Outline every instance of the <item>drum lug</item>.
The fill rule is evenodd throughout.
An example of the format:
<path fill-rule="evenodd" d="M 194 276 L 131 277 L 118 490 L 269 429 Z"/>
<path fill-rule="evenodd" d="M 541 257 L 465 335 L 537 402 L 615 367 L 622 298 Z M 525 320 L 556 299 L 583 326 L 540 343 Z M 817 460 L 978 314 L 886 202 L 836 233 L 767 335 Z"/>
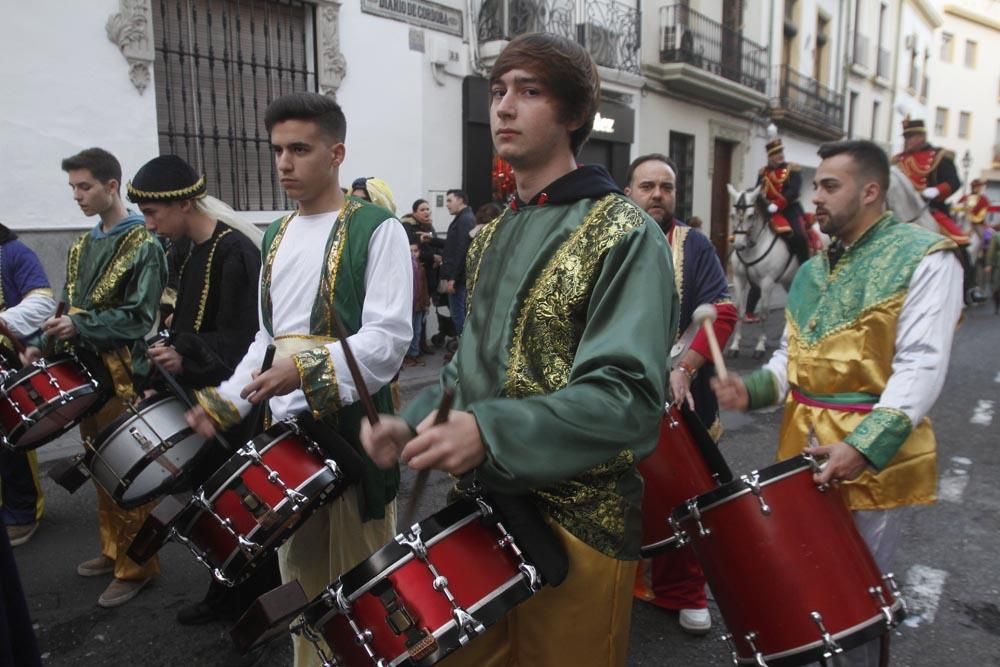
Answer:
<path fill-rule="evenodd" d="M 768 667 L 763 655 L 756 646 L 755 642 L 758 635 L 754 630 L 745 635 L 745 640 L 749 645 L 753 652 L 754 664 L 760 667 Z"/>
<path fill-rule="evenodd" d="M 760 510 L 763 515 L 770 515 L 772 511 L 763 497 L 761 487 L 759 483 L 759 473 L 755 471 L 748 476 L 742 476 L 743 482 L 749 489 L 756 498 L 760 506 Z"/>
<path fill-rule="evenodd" d="M 463 608 L 457 605 L 452 608 L 452 615 L 456 623 L 460 629 L 459 641 L 462 646 L 468 644 L 471 639 L 485 631 L 484 625 L 477 620 L 468 612 Z"/>
<path fill-rule="evenodd" d="M 828 660 L 834 656 L 843 653 L 843 650 L 824 626 L 821 614 L 816 611 L 811 611 L 810 616 L 817 626 L 821 634 L 821 638 L 824 648 L 823 660 Z"/>
<path fill-rule="evenodd" d="M 678 547 L 684 546 L 690 543 L 690 538 L 681 526 L 679 522 L 672 514 L 667 520 L 675 536 L 675 546 Z"/>
<path fill-rule="evenodd" d="M 338 580 L 332 590 L 328 587 L 324 594 L 328 596 L 331 603 L 337 607 L 340 611 L 340 612 L 345 614 L 349 612 L 351 606 L 344 593 L 343 583 Z"/>
<path fill-rule="evenodd" d="M 427 548 L 420 536 L 421 534 L 421 528 L 419 524 L 415 524 L 411 527 L 409 532 L 398 534 L 395 538 L 398 543 L 410 549 L 417 558 L 421 560 L 426 560 L 427 554 Z"/>
<path fill-rule="evenodd" d="M 537 592 L 542 587 L 542 581 L 537 569 L 525 559 L 524 554 L 518 546 L 513 536 L 499 520 L 493 526 L 502 534 L 497 543 L 502 549 L 506 549 L 512 552 L 518 561 L 518 569 L 524 578 L 526 583 L 532 592 Z M 482 505 L 489 507 L 483 500 Z M 481 500 L 477 497 L 477 501 Z M 488 511 L 492 512 L 492 508 Z"/>
<path fill-rule="evenodd" d="M 893 617 L 891 609 L 887 604 L 883 594 L 883 590 L 881 586 L 871 586 L 868 590 L 869 594 L 873 596 L 879 603 L 881 613 L 883 614 L 887 628 L 891 628 L 893 625 Z"/>
<path fill-rule="evenodd" d="M 669 402 L 665 407 L 665 417 L 667 421 L 667 425 L 671 430 L 675 430 L 680 425 L 679 421 L 675 418 L 670 409 L 671 405 Z"/>
<path fill-rule="evenodd" d="M 489 505 L 486 501 L 480 494 L 475 497 L 475 501 L 480 511 L 484 518 L 490 517 L 494 515 L 494 511 L 491 505 Z"/>
<path fill-rule="evenodd" d="M 738 653 L 731 633 L 726 633 L 722 635 L 721 639 L 726 642 L 730 650 L 732 663 L 735 667 L 739 665 Z"/>
<path fill-rule="evenodd" d="M 908 609 L 905 598 L 903 597 L 893 574 L 891 573 L 887 573 L 882 576 L 889 589 L 893 597 L 894 602 L 897 601 L 900 603 L 902 611 L 905 616 L 908 612 Z"/>
<path fill-rule="evenodd" d="M 694 520 L 698 528 L 700 538 L 709 536 L 712 532 L 710 528 L 705 528 L 701 522 L 701 515 L 699 507 L 698 509 L 697 499 L 695 498 L 687 501 L 686 505 L 688 512 Z"/>

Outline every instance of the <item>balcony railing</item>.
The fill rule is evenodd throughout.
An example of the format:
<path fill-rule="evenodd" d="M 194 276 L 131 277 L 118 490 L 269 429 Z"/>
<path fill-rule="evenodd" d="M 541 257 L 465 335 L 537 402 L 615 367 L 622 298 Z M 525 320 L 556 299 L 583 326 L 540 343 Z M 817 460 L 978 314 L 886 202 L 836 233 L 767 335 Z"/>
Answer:
<path fill-rule="evenodd" d="M 660 20 L 662 39 L 660 54 L 660 63 L 684 63 L 707 71 L 763 93 L 766 88 L 766 52 L 765 48 L 746 38 L 737 30 L 717 22 L 682 5 L 660 7 Z"/>
<path fill-rule="evenodd" d="M 876 75 L 880 78 L 887 80 L 889 79 L 890 56 L 890 52 L 886 49 L 880 47 L 878 50 L 878 55 L 876 71 Z"/>
<path fill-rule="evenodd" d="M 586 47 L 599 65 L 635 73 L 640 72 L 640 12 L 633 6 L 613 0 L 585 0 L 582 5 L 573 0 L 483 0 L 477 19 L 477 35 L 480 42 L 511 39 L 519 35 L 532 32 L 546 32 L 577 41 Z"/>
<path fill-rule="evenodd" d="M 819 82 L 796 71 L 786 64 L 778 67 L 777 92 L 774 106 L 801 117 L 820 127 L 838 129 L 843 127 L 844 107 L 844 95 L 823 85 Z"/>
<path fill-rule="evenodd" d="M 852 64 L 865 68 L 868 68 L 868 61 L 870 45 L 868 37 L 859 33 L 855 33 L 854 38 Z"/>

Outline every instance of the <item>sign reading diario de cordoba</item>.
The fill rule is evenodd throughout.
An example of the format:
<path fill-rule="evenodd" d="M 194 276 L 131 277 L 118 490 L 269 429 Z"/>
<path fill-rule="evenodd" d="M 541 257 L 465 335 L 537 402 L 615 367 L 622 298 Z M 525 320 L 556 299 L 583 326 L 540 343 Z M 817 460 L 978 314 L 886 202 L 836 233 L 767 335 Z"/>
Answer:
<path fill-rule="evenodd" d="M 414 25 L 440 31 L 462 37 L 463 33 L 462 11 L 427 0 L 362 0 L 362 11 L 369 13 L 405 22 Z"/>

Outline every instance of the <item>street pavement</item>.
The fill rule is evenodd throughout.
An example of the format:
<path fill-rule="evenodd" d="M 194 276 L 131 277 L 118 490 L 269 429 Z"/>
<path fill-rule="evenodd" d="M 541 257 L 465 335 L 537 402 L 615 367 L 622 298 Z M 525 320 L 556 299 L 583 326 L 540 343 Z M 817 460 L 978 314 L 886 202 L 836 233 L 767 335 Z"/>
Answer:
<path fill-rule="evenodd" d="M 1000 320 L 989 307 L 968 310 L 956 338 L 947 385 L 931 413 L 939 443 L 940 502 L 907 512 L 895 572 L 912 608 L 910 618 L 892 634 L 893 666 L 1000 665 L 1000 494 L 1000 342 Z M 87 485 L 71 496 L 45 477 L 46 515 L 34 539 L 15 550 L 46 666 L 218 666 L 232 656 L 223 622 L 185 628 L 174 621 L 176 610 L 203 595 L 209 575 L 180 545 L 169 544 L 161 552 L 162 574 L 130 604 L 109 611 L 96 606 L 96 599 L 109 581 L 104 577 L 85 579 L 75 573 L 76 564 L 99 553 L 93 485 Z M 634 607 L 629 666 L 675 665 L 694 667 L 729 664 L 728 649 L 719 638 L 724 630 L 717 608 L 711 603 L 714 627 L 706 637 L 689 637 L 678 629 L 676 615 L 637 601 Z M 724 414 L 723 453 L 737 475 L 772 464 L 781 412 L 751 414 Z M 404 402 L 435 379 L 442 355 L 428 356 L 428 366 L 405 369 L 400 377 Z M 434 473 L 418 506 L 417 516 L 425 516 L 442 507 L 449 484 L 448 476 Z M 42 472 L 80 447 L 72 435 L 39 449 Z M 281 666 L 290 664 L 290 652 L 282 641 L 261 664 Z M 747 372 L 761 363 L 749 358 L 749 338 L 745 337 L 745 355 L 729 363 L 736 372 Z M 409 503 L 413 475 L 405 470 L 400 506 Z M 780 311 L 766 325 L 774 341 L 781 329 Z M 782 605 L 779 599 L 751 601 L 763 610 Z M 739 552 L 733 558 L 766 559 L 768 554 Z"/>

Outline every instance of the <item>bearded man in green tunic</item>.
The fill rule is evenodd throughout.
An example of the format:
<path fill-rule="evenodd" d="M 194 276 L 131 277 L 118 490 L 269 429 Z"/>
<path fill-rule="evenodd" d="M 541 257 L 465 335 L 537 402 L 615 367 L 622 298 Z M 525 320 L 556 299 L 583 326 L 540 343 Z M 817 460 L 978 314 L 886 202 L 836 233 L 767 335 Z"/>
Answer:
<path fill-rule="evenodd" d="M 664 404 L 669 348 L 676 330 L 677 306 L 674 283 L 669 250 L 658 226 L 621 192 L 602 166 L 577 167 L 575 156 L 590 132 L 599 99 L 600 80 L 591 56 L 579 45 L 552 34 L 530 34 L 512 40 L 491 71 L 491 127 L 497 153 L 512 164 L 518 190 L 507 209 L 476 236 L 467 257 L 468 317 L 461 345 L 436 386 L 422 394 L 396 418 L 385 418 L 374 427 L 362 426 L 362 439 L 370 455 L 380 465 L 393 466 L 398 458 L 417 470 L 438 469 L 459 475 L 473 471 L 485 491 L 527 496 L 548 520 L 569 557 L 568 576 L 558 587 L 544 588 L 442 665 L 621 665 L 625 662 L 631 613 L 631 594 L 640 538 L 641 481 L 634 464 L 654 449 Z M 446 387 L 455 388 L 455 406 L 446 422 L 434 426 L 434 408 Z"/>
<path fill-rule="evenodd" d="M 126 209 L 120 197 L 121 167 L 115 156 L 100 148 L 90 148 L 61 162 L 77 203 L 86 216 L 100 215 L 100 222 L 72 245 L 68 254 L 66 280 L 63 298 L 68 307 L 68 313 L 43 323 L 43 350 L 50 338 L 60 342 L 57 349 L 77 348 L 97 355 L 110 375 L 114 393 L 110 400 L 96 413 L 80 423 L 81 438 L 92 440 L 125 411 L 127 403 L 136 399 L 135 386 L 142 383 L 151 368 L 145 355 L 144 336 L 153 329 L 167 275 L 165 256 L 157 240 L 145 229 L 143 215 Z M 82 576 L 97 576 L 114 573 L 114 579 L 98 600 L 99 605 L 112 608 L 131 600 L 159 570 L 156 557 L 140 566 L 125 555 L 129 545 L 155 503 L 131 510 L 120 509 L 102 487 L 96 484 L 100 526 L 101 555 L 80 564 L 76 571 Z M 31 360 L 41 357 L 40 347 L 28 347 L 24 357 Z"/>

